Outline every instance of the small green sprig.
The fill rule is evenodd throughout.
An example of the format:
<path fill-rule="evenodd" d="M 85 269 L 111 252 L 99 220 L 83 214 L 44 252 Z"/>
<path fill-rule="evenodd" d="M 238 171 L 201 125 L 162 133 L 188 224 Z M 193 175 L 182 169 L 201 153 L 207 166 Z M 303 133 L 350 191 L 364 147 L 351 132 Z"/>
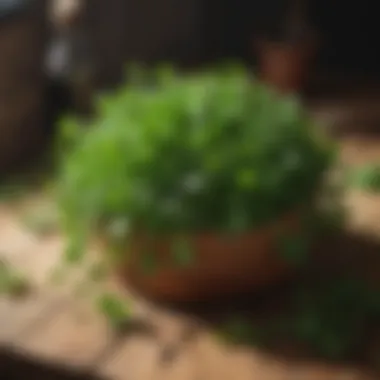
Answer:
<path fill-rule="evenodd" d="M 0 262 L 0 294 L 9 295 L 7 296 L 17 297 L 26 295 L 30 290 L 30 285 L 26 278 L 16 271 L 11 267 L 7 264 L 1 261 Z"/>

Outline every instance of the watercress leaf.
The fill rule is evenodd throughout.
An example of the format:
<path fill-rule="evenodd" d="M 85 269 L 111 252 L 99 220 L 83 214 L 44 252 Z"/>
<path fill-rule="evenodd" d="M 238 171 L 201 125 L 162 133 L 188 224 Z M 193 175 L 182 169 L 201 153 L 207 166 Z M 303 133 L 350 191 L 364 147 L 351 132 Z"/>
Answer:
<path fill-rule="evenodd" d="M 375 163 L 371 163 L 355 169 L 347 173 L 349 183 L 352 187 L 361 189 L 367 191 L 376 192 L 374 193 L 380 192 L 380 165 Z"/>
<path fill-rule="evenodd" d="M 172 255 L 175 264 L 181 267 L 187 267 L 193 264 L 195 259 L 195 254 L 188 239 L 184 238 L 178 238 L 173 241 L 172 246 Z"/>
<path fill-rule="evenodd" d="M 236 180 L 239 187 L 245 190 L 250 189 L 252 190 L 256 184 L 257 178 L 255 171 L 249 168 L 245 168 L 238 171 Z"/>
<path fill-rule="evenodd" d="M 224 326 L 222 330 L 222 334 L 227 340 L 238 343 L 253 343 L 257 335 L 256 331 L 251 323 L 245 319 L 240 317 L 234 317 L 229 320 Z"/>
<path fill-rule="evenodd" d="M 308 258 L 308 251 L 310 243 L 307 234 L 300 233 L 296 234 L 292 233 L 284 233 L 279 236 L 277 245 L 280 255 L 289 263 L 296 266 L 299 266 L 304 264 Z"/>
<path fill-rule="evenodd" d="M 84 253 L 85 255 L 84 248 L 84 243 L 85 242 L 80 239 L 76 239 L 69 242 L 68 246 L 66 247 L 65 256 L 65 261 L 69 264 L 77 264 L 81 262 L 84 258 Z"/>
<path fill-rule="evenodd" d="M 129 307 L 125 300 L 112 294 L 103 294 L 98 298 L 97 302 L 97 306 L 99 310 L 115 328 L 119 327 L 127 321 L 131 317 L 131 312 Z"/>
<path fill-rule="evenodd" d="M 158 261 L 156 256 L 154 252 L 146 251 L 141 255 L 140 260 L 140 266 L 144 274 L 149 275 L 154 275 L 158 268 Z"/>
<path fill-rule="evenodd" d="M 105 262 L 97 262 L 92 265 L 91 266 L 88 273 L 89 277 L 92 281 L 97 282 L 104 280 L 107 277 L 108 273 L 108 268 Z"/>
<path fill-rule="evenodd" d="M 330 358 L 335 359 L 343 358 L 347 353 L 351 347 L 345 336 L 334 333 L 335 332 L 324 331 L 320 337 L 320 341 L 319 346 L 322 353 Z"/>

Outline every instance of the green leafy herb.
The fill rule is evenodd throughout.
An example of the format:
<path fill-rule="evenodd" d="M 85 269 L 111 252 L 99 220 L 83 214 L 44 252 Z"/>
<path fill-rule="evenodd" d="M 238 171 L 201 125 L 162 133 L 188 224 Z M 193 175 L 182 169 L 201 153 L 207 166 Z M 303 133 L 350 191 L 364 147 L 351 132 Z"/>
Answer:
<path fill-rule="evenodd" d="M 225 323 L 223 325 L 219 335 L 223 339 L 229 342 L 241 344 L 254 344 L 263 343 L 263 336 L 262 332 L 258 327 L 254 326 L 253 322 L 241 317 L 232 317 Z"/>
<path fill-rule="evenodd" d="M 65 150 L 59 184 L 60 205 L 64 215 L 66 233 L 75 241 L 85 241 L 85 236 L 78 236 L 104 225 L 104 220 L 114 222 L 125 219 L 132 228 L 138 227 L 148 234 L 177 234 L 182 231 L 189 233 L 200 231 L 248 230 L 270 222 L 312 198 L 332 160 L 331 146 L 313 133 L 313 124 L 295 99 L 277 94 L 259 81 L 252 80 L 250 73 L 237 65 L 180 76 L 167 68 L 157 73 L 138 71 L 137 79 L 99 100 L 95 119 L 83 130 L 81 120 L 67 118 L 63 127 L 71 131 L 69 141 L 74 141 Z M 85 250 L 85 243 L 70 248 L 69 260 L 80 258 L 79 250 Z M 188 252 L 180 255 L 179 262 L 184 263 L 191 260 Z"/>
<path fill-rule="evenodd" d="M 158 267 L 157 259 L 154 253 L 149 251 L 146 251 L 143 255 L 142 253 L 140 260 L 141 268 L 144 274 L 151 275 L 155 273 L 157 271 Z"/>
<path fill-rule="evenodd" d="M 130 310 L 126 302 L 126 301 L 111 294 L 105 294 L 100 296 L 97 302 L 98 307 L 100 311 L 115 328 L 118 328 L 126 322 L 130 317 Z"/>
<path fill-rule="evenodd" d="M 279 251 L 282 257 L 290 264 L 298 266 L 304 264 L 308 257 L 308 252 L 310 244 L 309 237 L 306 233 L 301 233 L 297 234 L 284 234 L 279 237 L 278 245 Z"/>
<path fill-rule="evenodd" d="M 78 229 L 72 236 L 66 248 L 65 255 L 65 259 L 66 263 L 71 265 L 80 263 L 83 261 L 85 253 L 86 241 L 86 235 L 82 235 L 78 234 Z"/>
<path fill-rule="evenodd" d="M 173 242 L 172 249 L 172 256 L 174 260 L 174 263 L 181 267 L 187 267 L 194 263 L 194 253 L 192 249 L 191 245 L 187 239 L 183 238 L 178 238 Z"/>
<path fill-rule="evenodd" d="M 367 191 L 378 193 L 380 192 L 380 165 L 372 163 L 363 166 L 359 168 L 349 171 L 348 175 L 348 179 L 349 183 L 352 187 L 361 189 Z"/>
<path fill-rule="evenodd" d="M 239 317 L 231 319 L 224 327 L 221 336 L 235 343 L 240 343 L 274 345 L 283 339 L 299 343 L 316 353 L 330 359 L 345 359 L 357 349 L 364 336 L 368 338 L 368 327 L 380 317 L 380 311 L 379 290 L 369 286 L 363 281 L 340 277 L 325 279 L 319 283 L 313 283 L 312 288 L 298 285 L 290 291 L 289 298 L 290 302 L 284 310 L 277 310 L 275 314 L 268 315 L 269 319 L 255 324 L 253 329 L 252 324 Z"/>
<path fill-rule="evenodd" d="M 22 296 L 29 292 L 30 286 L 27 280 L 8 265 L 0 261 L 0 294 L 4 294 L 17 297 L 18 296 Z"/>
<path fill-rule="evenodd" d="M 89 277 L 91 281 L 98 282 L 103 280 L 107 277 L 108 273 L 108 269 L 106 263 L 104 262 L 97 262 L 90 267 L 89 272 Z"/>

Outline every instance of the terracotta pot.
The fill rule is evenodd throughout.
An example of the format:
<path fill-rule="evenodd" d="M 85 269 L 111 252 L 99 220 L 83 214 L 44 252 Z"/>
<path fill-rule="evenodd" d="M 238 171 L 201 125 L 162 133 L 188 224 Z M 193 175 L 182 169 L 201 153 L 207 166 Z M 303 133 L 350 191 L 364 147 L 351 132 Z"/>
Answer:
<path fill-rule="evenodd" d="M 289 93 L 298 92 L 303 88 L 309 72 L 310 64 L 316 49 L 315 44 L 313 40 L 296 43 L 280 42 L 274 42 L 267 40 L 263 40 L 256 43 L 259 56 L 259 74 L 262 80 L 271 85 L 275 88 L 284 93 Z"/>
<path fill-rule="evenodd" d="M 281 255 L 278 249 L 279 236 L 289 235 L 293 236 L 301 231 L 301 220 L 300 213 L 293 213 L 270 225 L 245 233 L 234 235 L 221 235 L 214 233 L 202 233 L 187 238 L 194 257 L 191 264 L 181 267 L 176 263 L 171 253 L 173 237 L 159 237 L 148 240 L 144 233 L 131 238 L 128 253 L 128 258 L 122 271 L 123 278 L 139 292 L 151 298 L 168 301 L 178 302 L 200 300 L 239 292 L 254 291 L 274 284 L 285 279 L 294 272 L 294 266 L 290 265 Z M 142 256 L 148 253 L 153 256 L 158 264 L 156 269 L 151 273 L 146 273 L 142 267 L 141 262 Z"/>

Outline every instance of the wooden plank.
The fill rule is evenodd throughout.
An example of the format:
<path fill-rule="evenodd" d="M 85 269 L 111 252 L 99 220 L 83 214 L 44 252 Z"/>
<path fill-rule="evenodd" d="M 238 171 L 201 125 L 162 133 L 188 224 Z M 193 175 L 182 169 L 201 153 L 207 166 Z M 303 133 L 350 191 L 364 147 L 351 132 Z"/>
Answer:
<path fill-rule="evenodd" d="M 136 335 L 128 338 L 119 348 L 98 370 L 100 375 L 113 380 L 156 380 L 155 373 L 156 373 L 157 359 L 159 355 L 159 347 L 157 343 L 157 340 L 152 337 Z"/>
<path fill-rule="evenodd" d="M 189 353 L 190 348 L 186 343 L 186 339 L 187 322 L 182 316 L 162 310 L 156 308 L 142 300 L 135 299 L 131 327 L 126 333 L 124 340 L 117 350 L 109 354 L 109 358 L 99 367 L 99 373 L 112 379 L 121 380 L 127 379 L 136 380 L 153 379 L 151 380 L 166 379 L 177 379 L 181 373 L 181 379 L 185 380 L 189 377 L 183 377 L 191 374 L 191 368 L 193 364 L 191 356 Z M 141 327 L 134 330 L 133 325 Z"/>
<path fill-rule="evenodd" d="M 198 327 L 194 320 L 185 315 L 180 314 L 163 310 L 156 309 L 152 312 L 151 319 L 156 328 L 156 333 L 159 349 L 159 354 L 154 376 L 154 379 L 161 380 L 174 380 L 178 379 L 185 380 L 190 380 L 197 379 L 196 353 L 195 349 L 197 341 L 197 331 Z"/>
<path fill-rule="evenodd" d="M 33 284 L 37 286 L 46 285 L 51 285 L 49 282 L 54 269 L 58 266 L 64 251 L 64 243 L 60 237 L 53 237 L 51 238 L 35 242 L 22 250 L 14 252 L 9 252 L 9 257 L 8 261 L 15 269 L 23 274 Z"/>
<path fill-rule="evenodd" d="M 159 349 L 155 327 L 151 320 L 155 316 L 149 303 L 142 301 L 137 298 L 126 289 L 120 286 L 118 282 L 112 280 L 106 285 L 117 295 L 127 297 L 131 300 L 132 305 L 130 321 L 122 333 L 113 344 L 109 344 L 107 349 L 103 352 L 103 359 L 94 364 L 95 370 L 100 376 L 114 380 L 136 380 L 155 379 L 154 374 L 158 356 L 159 356 Z"/>
<path fill-rule="evenodd" d="M 332 367 L 313 363 L 307 364 L 287 363 L 276 358 L 271 358 L 252 348 L 241 348 L 222 344 L 207 331 L 202 331 L 196 342 L 186 342 L 185 338 L 188 321 L 181 316 L 165 311 L 154 310 L 151 306 L 137 300 L 134 307 L 139 312 L 133 318 L 144 320 L 154 328 L 152 334 L 137 331 L 126 334 L 123 340 L 116 340 L 105 320 L 94 311 L 91 306 L 70 301 L 66 304 L 60 299 L 53 300 L 37 294 L 22 301 L 0 299 L 0 343 L 10 343 L 19 349 L 34 356 L 71 365 L 88 367 L 95 366 L 101 374 L 115 380 L 173 380 L 299 380 L 372 380 L 377 379 L 354 369 Z M 0 213 L 0 255 L 12 261 L 17 267 L 30 274 L 35 283 L 42 285 L 47 274 L 62 252 L 62 240 L 58 237 L 39 240 L 16 224 L 15 219 Z M 357 224 L 370 224 L 369 219 L 378 220 L 379 197 L 366 198 L 359 201 L 357 195 L 352 198 L 352 209 L 355 214 L 363 210 L 363 220 L 358 217 Z M 56 311 L 49 315 L 48 310 Z M 372 226 L 379 225 L 372 221 Z"/>
<path fill-rule="evenodd" d="M 238 380 L 287 380 L 288 369 L 284 362 L 273 359 L 269 359 L 264 355 L 258 351 L 252 348 L 224 344 L 215 337 L 205 331 L 199 339 L 197 351 L 199 379 L 210 380 L 227 380 L 231 379 Z"/>
<path fill-rule="evenodd" d="M 17 217 L 16 211 L 12 212 L 0 212 L 0 260 L 2 260 L 13 269 L 23 275 L 33 286 L 49 288 L 56 285 L 52 283 L 51 278 L 54 271 L 62 264 L 65 247 L 65 242 L 63 238 L 57 234 L 49 236 L 43 237 L 35 235 L 25 227 Z M 82 269 L 78 267 L 72 267 L 66 274 L 63 286 L 60 286 L 59 293 L 68 293 L 78 278 L 82 277 L 83 273 Z"/>
<path fill-rule="evenodd" d="M 320 363 L 321 364 L 313 363 L 299 363 L 296 367 L 291 370 L 285 380 L 376 380 L 379 378 L 378 375 L 372 375 L 363 370 L 360 370 L 352 368 L 344 368 L 337 366 L 328 365 Z"/>
<path fill-rule="evenodd" d="M 22 230 L 12 217 L 13 216 L 3 212 L 0 215 L 0 257 L 5 258 L 9 258 L 11 254 L 18 256 L 20 252 L 24 252 L 36 244 L 37 240 L 35 236 Z"/>
<path fill-rule="evenodd" d="M 211 380 L 215 379 L 222 380 L 229 380 L 229 374 L 226 370 L 226 366 L 225 364 L 227 357 L 227 351 L 225 347 L 217 342 L 214 337 L 207 333 L 203 333 L 199 338 L 197 349 L 197 362 L 199 374 L 199 378 L 202 380 Z M 235 377 L 232 378 L 235 380 Z"/>
<path fill-rule="evenodd" d="M 157 380 L 189 380 L 200 379 L 199 375 L 199 371 L 195 347 L 193 344 L 182 346 L 178 346 L 175 356 L 171 362 L 160 361 L 157 366 L 155 373 L 154 379 Z"/>
<path fill-rule="evenodd" d="M 85 366 L 93 360 L 107 345 L 112 336 L 110 329 L 104 318 L 94 311 L 92 307 L 78 302 L 70 301 L 56 316 L 48 321 L 42 326 L 33 330 L 28 336 L 16 342 L 14 342 L 20 350 L 36 357 L 47 360 L 75 366 Z"/>
<path fill-rule="evenodd" d="M 195 363 L 198 373 L 197 379 L 204 380 L 312 380 L 373 380 L 378 379 L 378 375 L 372 375 L 361 368 L 337 366 L 321 362 L 310 362 L 291 360 L 287 361 L 284 357 L 268 354 L 252 347 L 241 347 L 233 345 L 224 345 L 206 332 L 200 337 L 197 349 L 197 359 Z"/>
<path fill-rule="evenodd" d="M 54 295 L 46 294 L 33 294 L 19 300 L 2 297 L 0 300 L 0 343 L 5 344 L 13 343 L 17 339 L 25 333 L 27 333 L 28 329 L 45 323 L 46 318 L 50 318 L 61 302 Z"/>
<path fill-rule="evenodd" d="M 371 137 L 362 137 L 358 134 L 357 136 L 341 139 L 340 144 L 340 157 L 344 164 L 352 166 L 362 165 L 369 162 L 377 162 L 380 158 L 380 139 Z"/>
<path fill-rule="evenodd" d="M 0 213 L 0 259 L 12 268 L 26 277 L 29 282 L 36 284 L 40 284 L 45 280 L 51 269 L 58 261 L 62 254 L 63 248 L 63 243 L 61 238 L 57 237 L 52 237 L 48 239 L 41 239 L 23 226 L 17 215 L 16 210 L 7 211 L 3 209 Z"/>

